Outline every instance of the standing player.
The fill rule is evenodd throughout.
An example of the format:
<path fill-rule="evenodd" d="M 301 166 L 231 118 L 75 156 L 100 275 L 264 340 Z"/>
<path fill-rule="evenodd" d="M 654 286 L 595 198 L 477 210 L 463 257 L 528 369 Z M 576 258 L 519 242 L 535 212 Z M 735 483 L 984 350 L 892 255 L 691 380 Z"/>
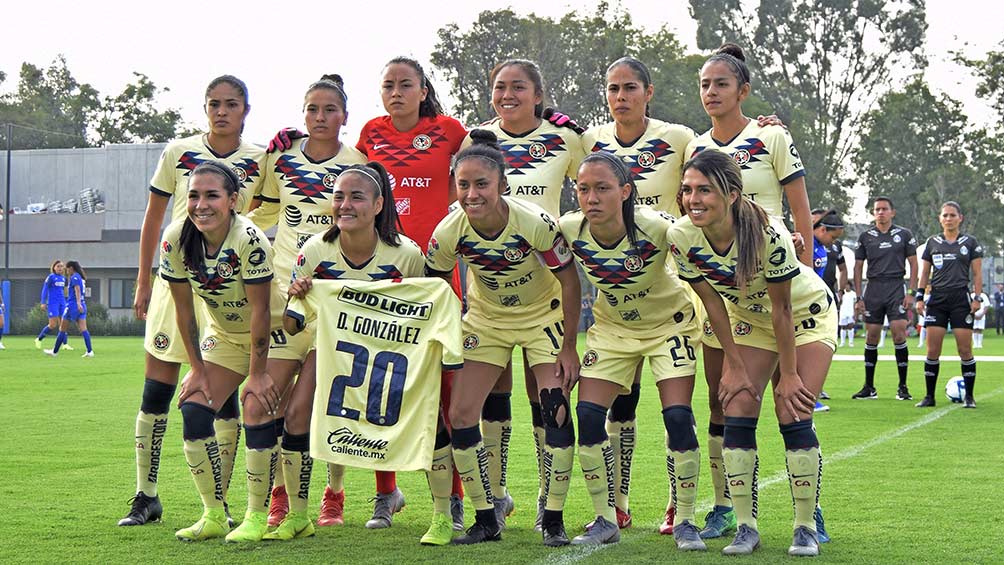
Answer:
<path fill-rule="evenodd" d="M 925 305 L 923 290 L 917 290 L 917 309 L 925 318 L 927 330 L 927 357 L 924 370 L 926 394 L 916 407 L 935 407 L 934 392 L 939 370 L 939 363 L 944 337 L 950 323 L 961 361 L 962 374 L 965 384 L 964 408 L 975 408 L 974 389 L 976 374 L 976 362 L 972 353 L 972 328 L 975 314 L 982 306 L 981 297 L 983 293 L 982 268 L 983 249 L 976 239 L 959 231 L 964 218 L 958 203 L 949 200 L 942 205 L 939 218 L 943 231 L 941 235 L 931 236 L 926 243 L 922 258 L 920 289 L 925 289 L 930 282 L 931 292 Z M 974 291 L 969 292 L 970 276 Z"/>
<path fill-rule="evenodd" d="M 545 528 L 554 531 L 561 530 L 561 515 L 574 456 L 574 433 L 568 395 L 578 376 L 578 359 L 575 349 L 580 303 L 580 284 L 574 268 L 568 269 L 572 259 L 552 217 L 540 207 L 505 196 L 505 158 L 495 144 L 496 138 L 491 132 L 479 130 L 471 133 L 476 145 L 463 150 L 456 159 L 455 172 L 460 207 L 441 221 L 429 242 L 427 265 L 430 272 L 447 278 L 459 259 L 470 267 L 474 281 L 468 296 L 469 309 L 463 319 L 465 366 L 453 387 L 450 410 L 454 461 L 477 513 L 475 524 L 453 543 L 468 544 L 501 539 L 501 529 L 496 514 L 479 424 L 485 400 L 510 360 L 513 348 L 519 345 L 526 353 L 537 383 L 545 429 L 545 475 L 548 479 Z"/>
<path fill-rule="evenodd" d="M 735 540 L 723 549 L 724 554 L 749 554 L 761 544 L 756 522 L 758 467 L 756 431 L 763 391 L 773 375 L 775 410 L 786 451 L 786 461 L 795 516 L 793 541 L 788 551 L 789 555 L 810 556 L 819 554 L 815 517 L 823 462 L 812 420 L 812 408 L 828 372 L 835 345 L 836 308 L 824 283 L 797 260 L 791 236 L 780 221 L 770 217 L 765 210 L 743 195 L 742 172 L 734 160 L 717 151 L 702 152 L 686 164 L 680 191 L 682 208 L 688 214 L 670 229 L 668 239 L 682 279 L 687 280 L 701 299 L 724 354 L 723 375 L 714 391 L 723 405 L 725 416 L 723 456 L 738 524 Z"/>
<path fill-rule="evenodd" d="M 993 303 L 996 334 L 999 335 L 1004 331 L 1004 283 L 997 283 L 997 289 L 993 296 Z"/>
<path fill-rule="evenodd" d="M 94 356 L 91 344 L 91 340 L 86 321 L 86 288 L 85 283 L 86 275 L 83 269 L 77 261 L 67 261 L 66 266 L 66 272 L 69 276 L 68 291 L 69 295 L 65 306 L 53 350 L 43 350 L 47 355 L 56 356 L 62 346 L 67 342 L 67 330 L 71 321 L 76 322 L 86 347 L 86 352 L 81 356 L 86 358 Z"/>
<path fill-rule="evenodd" d="M 583 156 L 582 145 L 575 125 L 559 126 L 543 118 L 545 93 L 543 77 L 538 66 L 530 61 L 512 58 L 493 67 L 489 77 L 492 94 L 492 105 L 498 117 L 479 127 L 495 133 L 506 160 L 508 196 L 537 204 L 555 218 L 560 216 L 561 193 L 566 178 L 573 179 Z M 482 416 L 482 431 L 489 462 L 488 468 L 498 516 L 504 527 L 504 518 L 513 511 L 514 503 L 506 488 L 508 442 L 511 436 L 511 408 L 512 370 L 510 363 L 487 399 Z M 545 483 L 542 471 L 542 447 L 546 441 L 537 386 L 524 354 L 523 359 L 525 384 L 530 403 L 538 467 L 538 498 L 536 528 L 540 527 L 546 501 Z M 464 143 L 464 148 L 472 144 L 469 136 Z"/>
<path fill-rule="evenodd" d="M 667 273 L 668 246 L 665 235 L 673 222 L 668 215 L 635 204 L 635 189 L 628 169 L 621 160 L 603 151 L 587 155 L 578 172 L 577 192 L 580 210 L 563 216 L 559 223 L 561 232 L 590 281 L 603 295 L 596 308 L 596 323 L 589 331 L 582 366 L 577 406 L 580 460 L 597 517 L 584 535 L 575 539 L 581 543 L 600 543 L 619 539 L 615 506 L 608 505 L 614 476 L 605 456 L 612 451 L 603 421 L 614 399 L 632 385 L 639 367 L 648 359 L 658 388 L 667 437 L 667 466 L 675 504 L 674 536 L 678 547 L 684 550 L 706 550 L 694 520 L 700 457 L 691 405 L 696 369 L 695 347 L 700 337 L 699 323 L 689 293 L 674 272 Z M 595 472 L 596 468 L 606 468 L 606 473 Z"/>
<path fill-rule="evenodd" d="M 839 346 L 842 347 L 846 344 L 849 348 L 854 346 L 855 327 L 856 323 L 855 308 L 857 295 L 853 289 L 848 288 L 843 292 L 843 296 L 839 306 L 839 313 L 840 335 Z"/>
<path fill-rule="evenodd" d="M 2 342 L 3 335 L 3 331 L 6 322 L 5 305 L 3 298 L 2 293 L 0 293 L 0 350 L 6 349 Z M 0 208 L 0 215 L 2 215 L 2 208 Z"/>
<path fill-rule="evenodd" d="M 59 322 L 66 305 L 66 280 L 64 274 L 65 267 L 63 261 L 56 259 L 50 267 L 50 273 L 45 280 L 41 292 L 40 307 L 47 312 L 48 324 L 42 328 L 35 341 L 35 347 L 41 350 L 42 342 L 51 331 L 58 329 Z M 68 344 L 63 344 L 64 349 L 73 350 Z"/>
<path fill-rule="evenodd" d="M 973 348 L 983 348 L 983 343 L 984 331 L 986 327 L 986 322 L 988 310 L 990 306 L 990 300 L 986 293 L 984 292 L 977 296 L 981 304 L 979 309 L 974 313 L 973 332 Z"/>
<path fill-rule="evenodd" d="M 181 364 L 188 361 L 182 336 L 178 331 L 168 283 L 150 275 L 164 217 L 172 196 L 171 213 L 172 222 L 185 218 L 189 178 L 193 169 L 206 160 L 221 160 L 238 175 L 240 182 L 236 208 L 238 212 L 246 211 L 253 195 L 260 191 L 261 181 L 260 167 L 264 160 L 264 151 L 240 138 L 250 107 L 247 88 L 243 81 L 231 75 L 224 75 L 211 80 L 205 92 L 205 109 L 209 127 L 208 132 L 173 141 L 166 147 L 150 182 L 149 197 L 141 232 L 139 270 L 135 289 L 134 311 L 138 319 L 146 320 L 145 343 L 145 379 L 140 409 L 136 419 L 135 436 L 137 471 L 137 494 L 131 501 L 131 510 L 118 524 L 123 526 L 140 525 L 160 519 L 162 507 L 156 491 L 162 442 L 167 429 L 169 407 L 176 388 Z M 223 464 L 224 496 L 228 488 L 239 436 L 239 405 L 236 392 L 230 399 L 217 399 L 215 427 Z M 210 297 L 204 304 L 210 309 L 220 304 Z M 196 309 L 197 316 L 203 317 L 206 309 L 201 304 Z"/>
<path fill-rule="evenodd" d="M 280 390 L 285 390 L 305 360 L 313 344 L 313 326 L 295 337 L 286 335 L 283 329 L 283 316 L 292 269 L 300 249 L 307 239 L 333 225 L 332 196 L 336 179 L 346 166 L 364 163 L 365 159 L 353 146 L 342 144 L 338 137 L 347 117 L 347 102 L 342 77 L 336 75 L 325 75 L 309 87 L 304 97 L 303 110 L 305 123 L 310 137 L 295 141 L 288 150 L 268 154 L 265 165 L 263 189 L 260 195 L 261 205 L 250 212 L 248 217 L 263 230 L 278 224 L 274 244 L 276 277 L 272 280 L 271 299 L 271 340 L 268 371 Z M 344 502 L 343 482 L 344 467 L 331 465 L 329 469 L 329 479 L 317 525 L 326 526 L 342 523 Z M 284 478 L 285 464 L 276 477 L 268 523 L 273 526 L 280 524 L 288 509 L 289 500 Z M 281 406 L 275 433 L 282 437 L 284 418 Z"/>
<path fill-rule="evenodd" d="M 877 399 L 877 392 L 874 386 L 874 377 L 878 354 L 880 335 L 884 333 L 883 324 L 887 317 L 892 334 L 899 377 L 896 400 L 908 400 L 912 398 L 907 387 L 908 357 L 909 353 L 906 341 L 907 311 L 913 307 L 917 276 L 916 240 L 909 230 L 892 223 L 896 213 L 892 201 L 885 197 L 874 198 L 872 210 L 876 225 L 860 234 L 855 252 L 854 285 L 857 296 L 856 314 L 863 314 L 867 332 L 864 355 L 865 383 L 862 389 L 853 395 L 853 399 Z M 867 293 L 862 293 L 862 274 L 867 260 Z M 909 292 L 905 292 L 903 282 L 907 262 L 910 268 L 908 283 Z"/>
<path fill-rule="evenodd" d="M 195 525 L 175 532 L 181 541 L 199 541 L 226 535 L 227 542 L 259 542 L 266 531 L 272 477 L 278 456 L 274 418 L 281 394 L 267 372 L 269 317 L 269 284 L 273 276 L 271 250 L 266 235 L 249 220 L 237 214 L 241 181 L 227 163 L 211 160 L 197 165 L 190 176 L 186 219 L 170 224 L 163 236 L 160 276 L 169 282 L 176 313 L 178 330 L 185 333 L 184 345 L 191 367 L 178 398 L 183 420 L 184 453 L 205 510 Z M 224 481 L 220 450 L 214 422 L 219 399 L 229 398 L 246 379 L 243 395 L 248 495 L 248 506 L 243 523 L 230 533 L 224 504 Z M 207 311 L 207 325 L 202 329 L 197 318 L 193 292 L 208 304 L 218 304 Z"/>
<path fill-rule="evenodd" d="M 290 264 L 293 282 L 288 293 L 304 299 L 312 279 L 344 279 L 370 281 L 422 276 L 424 272 L 424 258 L 418 244 L 397 232 L 397 218 L 390 181 L 385 170 L 379 163 L 371 162 L 366 165 L 353 165 L 343 168 L 334 183 L 329 212 L 333 218 L 330 228 L 307 239 Z M 306 511 L 309 488 L 309 478 L 313 464 L 309 451 L 309 429 L 316 384 L 316 352 L 314 348 L 314 323 L 308 324 L 288 309 L 282 319 L 291 343 L 303 343 L 303 363 L 288 406 L 282 445 L 282 463 L 290 469 L 285 475 L 286 493 L 296 493 L 290 500 L 290 512 L 275 531 L 267 535 L 267 539 L 286 540 L 312 535 L 313 529 Z M 445 492 L 435 488 L 437 509 L 442 511 L 433 522 L 445 524 L 446 544 L 453 529 L 449 518 L 452 471 L 445 471 L 445 479 L 437 474 L 429 480 L 436 488 L 445 480 Z M 326 488 L 334 491 L 336 508 L 340 510 L 344 502 L 341 465 L 329 465 L 329 484 Z M 321 517 L 339 524 L 344 521 L 340 511 L 337 515 L 327 514 L 323 507 Z"/>
<path fill-rule="evenodd" d="M 848 273 L 841 240 L 844 234 L 845 226 L 843 220 L 835 210 L 818 209 L 812 211 L 813 234 L 822 233 L 818 228 L 822 227 L 826 229 L 827 239 L 832 242 L 826 246 L 827 258 L 826 268 L 822 275 L 824 281 L 840 302 L 843 291 L 848 288 Z"/>
<path fill-rule="evenodd" d="M 753 120 L 743 114 L 742 104 L 751 92 L 751 77 L 742 49 L 733 44 L 725 44 L 705 62 L 700 75 L 700 96 L 705 110 L 712 122 L 712 128 L 691 142 L 686 151 L 689 157 L 707 149 L 714 149 L 730 155 L 741 168 L 743 194 L 760 205 L 775 220 L 782 221 L 785 198 L 791 210 L 797 232 L 794 237 L 795 248 L 804 263 L 808 265 L 811 261 L 812 226 L 803 165 L 788 131 L 779 124 Z M 711 326 L 705 322 L 703 344 L 705 378 L 709 387 L 710 416 L 708 449 L 716 504 L 708 514 L 702 538 L 718 538 L 735 527 L 735 515 L 732 510 L 722 457 L 722 446 L 724 430 L 724 413 L 717 394 L 724 358 Z M 827 540 L 820 512 L 817 527 L 822 541 Z"/>

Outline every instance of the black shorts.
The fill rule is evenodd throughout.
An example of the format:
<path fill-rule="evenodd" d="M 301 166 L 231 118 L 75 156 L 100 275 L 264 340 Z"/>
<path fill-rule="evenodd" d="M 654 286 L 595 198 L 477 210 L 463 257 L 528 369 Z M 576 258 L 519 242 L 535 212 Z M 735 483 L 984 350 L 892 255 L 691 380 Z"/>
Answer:
<path fill-rule="evenodd" d="M 887 280 L 877 279 L 870 280 L 864 294 L 865 315 L 864 320 L 866 324 L 883 324 L 886 317 L 891 321 L 906 320 L 908 315 L 903 307 L 903 300 L 905 296 L 905 288 L 902 280 Z"/>
<path fill-rule="evenodd" d="M 933 290 L 928 300 L 925 312 L 925 326 L 947 328 L 950 322 L 952 329 L 972 329 L 974 320 L 970 305 L 970 296 L 968 290 L 964 288 L 959 289 Z"/>

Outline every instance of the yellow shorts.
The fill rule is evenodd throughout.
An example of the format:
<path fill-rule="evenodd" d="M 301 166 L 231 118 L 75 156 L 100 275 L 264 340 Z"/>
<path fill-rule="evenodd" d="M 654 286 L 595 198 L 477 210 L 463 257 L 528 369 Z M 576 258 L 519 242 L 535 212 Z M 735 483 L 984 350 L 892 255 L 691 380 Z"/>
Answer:
<path fill-rule="evenodd" d="M 822 342 L 829 346 L 832 350 L 836 350 L 837 316 L 835 305 L 831 304 L 823 312 L 795 321 L 795 347 L 815 342 Z M 774 330 L 769 317 L 763 319 L 743 318 L 731 316 L 732 337 L 736 344 L 777 352 L 777 344 Z M 709 320 L 705 319 L 703 323 L 703 343 L 715 349 L 722 349 L 721 345 L 714 333 Z"/>
<path fill-rule="evenodd" d="M 170 283 L 158 276 L 152 283 L 152 291 L 150 303 L 148 307 L 145 328 L 144 348 L 150 354 L 161 361 L 177 363 L 188 363 L 189 361 L 184 345 L 183 338 L 177 324 L 175 308 L 170 289 Z M 204 300 L 193 293 L 193 302 L 197 323 L 200 329 L 205 329 L 207 325 L 208 314 Z"/>
<path fill-rule="evenodd" d="M 492 328 L 482 320 L 472 321 L 465 315 L 462 325 L 464 357 L 465 361 L 474 361 L 486 363 L 500 367 L 505 367 L 511 362 L 513 349 L 518 346 L 523 349 L 530 367 L 555 362 L 560 351 L 564 332 L 561 311 L 557 310 L 554 316 L 549 316 L 546 322 L 537 326 L 517 329 L 506 329 Z"/>
<path fill-rule="evenodd" d="M 647 359 L 657 383 L 663 380 L 696 375 L 696 349 L 700 343 L 700 331 L 696 319 L 684 322 L 667 327 L 664 335 L 642 339 L 615 335 L 616 328 L 612 331 L 597 324 L 589 329 L 586 340 L 587 349 L 582 358 L 581 376 L 603 380 L 619 384 L 624 393 L 630 392 L 637 365 Z"/>
<path fill-rule="evenodd" d="M 221 366 L 246 377 L 249 371 L 251 351 L 251 340 L 250 333 L 241 334 L 225 333 L 214 327 L 210 327 L 205 331 L 204 336 L 200 343 L 200 347 L 203 360 Z"/>
<path fill-rule="evenodd" d="M 298 361 L 302 362 L 315 345 L 316 327 L 316 322 L 311 322 L 305 328 L 295 335 L 290 335 L 281 327 L 273 328 L 270 333 L 269 359 Z"/>

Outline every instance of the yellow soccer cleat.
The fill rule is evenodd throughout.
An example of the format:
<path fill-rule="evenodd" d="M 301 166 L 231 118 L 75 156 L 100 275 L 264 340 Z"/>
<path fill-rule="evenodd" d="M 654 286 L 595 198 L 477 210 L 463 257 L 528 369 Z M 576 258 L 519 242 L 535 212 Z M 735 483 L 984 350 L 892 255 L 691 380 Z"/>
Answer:
<path fill-rule="evenodd" d="M 252 543 L 261 541 L 268 530 L 267 521 L 267 512 L 263 511 L 249 511 L 246 512 L 243 522 L 228 534 L 226 536 L 226 542 Z"/>
<path fill-rule="evenodd" d="M 299 513 L 291 510 L 274 530 L 265 534 L 262 538 L 264 540 L 273 540 L 286 541 L 294 539 L 310 537 L 315 534 L 314 526 L 306 513 Z"/>
<path fill-rule="evenodd" d="M 200 520 L 191 526 L 177 531 L 175 535 L 181 541 L 189 542 L 202 541 L 226 536 L 230 530 L 227 525 L 226 518 L 223 508 L 211 508 L 205 510 Z"/>

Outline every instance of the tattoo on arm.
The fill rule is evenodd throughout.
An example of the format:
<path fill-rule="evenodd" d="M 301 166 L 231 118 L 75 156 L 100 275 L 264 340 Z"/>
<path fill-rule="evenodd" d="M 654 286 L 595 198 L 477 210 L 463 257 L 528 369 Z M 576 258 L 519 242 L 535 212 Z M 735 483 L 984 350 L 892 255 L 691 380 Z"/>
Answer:
<path fill-rule="evenodd" d="M 195 353 L 197 357 L 201 360 L 201 354 L 198 325 L 196 320 L 193 315 L 192 321 L 191 319 L 188 330 L 188 337 Z"/>
<path fill-rule="evenodd" d="M 268 340 L 264 338 L 257 339 L 255 346 L 255 353 L 258 359 L 262 359 L 266 356 L 268 349 Z"/>

